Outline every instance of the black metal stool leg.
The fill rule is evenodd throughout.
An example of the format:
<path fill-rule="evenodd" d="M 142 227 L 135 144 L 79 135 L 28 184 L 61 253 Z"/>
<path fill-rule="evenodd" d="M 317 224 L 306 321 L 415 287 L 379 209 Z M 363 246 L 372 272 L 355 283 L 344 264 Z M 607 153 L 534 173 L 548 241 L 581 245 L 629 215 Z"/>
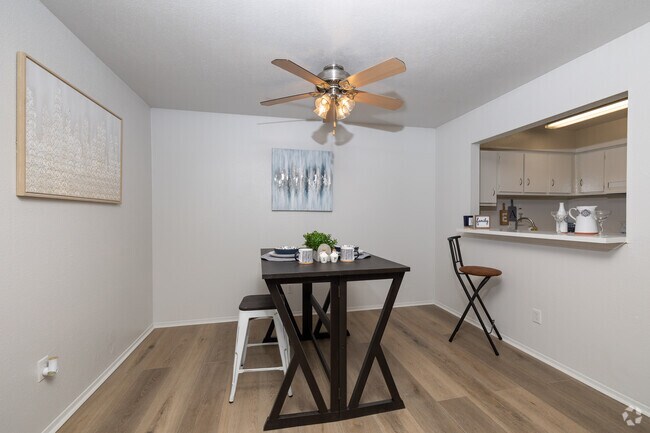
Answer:
<path fill-rule="evenodd" d="M 459 274 L 457 274 L 458 279 L 465 294 L 469 301 L 469 302 L 459 320 L 451 336 L 450 337 L 449 342 L 452 342 L 456 334 L 460 328 L 474 301 L 477 295 L 477 289 L 474 288 L 473 284 L 468 276 L 468 280 L 470 285 L 474 291 L 474 295 L 470 295 L 470 294 L 461 278 Z M 486 277 L 479 286 L 479 290 L 489 279 L 489 277 Z"/>
<path fill-rule="evenodd" d="M 469 275 L 465 274 L 468 281 L 474 293 L 470 296 L 469 292 L 458 274 L 458 278 L 465 293 L 469 301 L 469 302 L 466 308 L 449 340 L 451 342 L 460 328 L 470 308 L 472 308 L 496 356 L 499 356 L 499 352 L 493 342 L 489 332 L 486 327 L 480 314 L 474 303 L 474 301 L 478 298 L 481 305 L 488 317 L 493 327 L 494 327 L 494 323 L 487 311 L 479 295 L 479 292 L 491 278 L 486 276 L 481 282 L 478 287 L 475 287 Z M 497 329 L 497 334 L 500 336 Z"/>
<path fill-rule="evenodd" d="M 487 329 L 478 310 L 473 302 L 471 302 L 472 309 L 473 309 L 486 336 L 496 356 L 499 356 L 499 353 L 490 335 L 490 333 Z M 476 296 L 482 304 L 483 304 L 479 294 L 479 292 L 489 280 L 491 277 L 485 277 L 481 282 L 477 288 L 475 288 L 473 283 L 467 274 L 466 276 Z"/>
<path fill-rule="evenodd" d="M 499 331 L 497 327 L 496 326 L 495 322 L 490 315 L 483 302 L 480 296 L 477 296 L 478 301 L 479 300 L 480 304 L 488 319 L 499 340 L 503 340 Z"/>
<path fill-rule="evenodd" d="M 471 306 L 472 305 L 468 304 L 465 309 L 458 322 L 454 330 L 449 339 L 449 342 L 452 342 L 456 334 L 460 328 Z"/>

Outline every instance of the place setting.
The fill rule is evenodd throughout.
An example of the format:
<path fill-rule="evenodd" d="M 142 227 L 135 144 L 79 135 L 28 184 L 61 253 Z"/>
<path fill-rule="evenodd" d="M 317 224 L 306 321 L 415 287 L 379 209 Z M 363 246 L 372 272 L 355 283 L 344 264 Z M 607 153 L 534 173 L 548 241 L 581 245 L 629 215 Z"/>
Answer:
<path fill-rule="evenodd" d="M 319 263 L 323 264 L 340 262 L 343 263 L 349 263 L 371 257 L 369 253 L 352 244 L 337 245 L 337 240 L 328 234 L 315 231 L 303 235 L 304 241 L 304 245 L 300 246 L 283 246 L 275 248 L 265 253 L 261 257 L 262 260 L 275 262 L 292 262 L 296 261 L 302 264 L 308 264 Z"/>

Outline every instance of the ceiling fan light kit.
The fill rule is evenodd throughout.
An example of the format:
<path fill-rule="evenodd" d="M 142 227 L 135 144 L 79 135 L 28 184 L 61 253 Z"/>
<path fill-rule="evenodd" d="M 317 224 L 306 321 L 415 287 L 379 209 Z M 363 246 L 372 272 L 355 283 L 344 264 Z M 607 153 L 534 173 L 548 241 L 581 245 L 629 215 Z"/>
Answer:
<path fill-rule="evenodd" d="M 404 72 L 406 68 L 404 62 L 396 58 L 392 58 L 351 76 L 341 65 L 331 64 L 324 67 L 323 71 L 316 75 L 287 59 L 275 59 L 271 63 L 315 85 L 316 91 L 263 101 L 260 105 L 269 106 L 312 97 L 315 97 L 313 112 L 326 122 L 333 124 L 333 134 L 335 133 L 336 121 L 347 118 L 355 107 L 355 102 L 368 104 L 391 110 L 397 110 L 403 105 L 403 101 L 399 99 L 370 93 L 357 90 L 357 88 L 389 77 Z"/>

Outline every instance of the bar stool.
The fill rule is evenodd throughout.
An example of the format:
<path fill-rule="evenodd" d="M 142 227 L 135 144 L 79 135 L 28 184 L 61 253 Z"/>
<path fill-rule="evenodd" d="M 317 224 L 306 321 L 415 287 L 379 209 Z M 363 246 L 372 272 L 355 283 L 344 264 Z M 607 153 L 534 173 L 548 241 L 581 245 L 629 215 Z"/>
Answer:
<path fill-rule="evenodd" d="M 494 321 L 488 312 L 479 294 L 479 292 L 492 277 L 496 277 L 502 274 L 500 270 L 492 268 L 479 266 L 464 266 L 459 243 L 460 236 L 453 236 L 448 238 L 454 271 L 469 301 L 469 302 L 448 341 L 452 342 L 454 338 L 470 309 L 473 309 L 486 336 L 496 356 L 500 355 L 490 335 L 492 331 L 496 332 L 498 339 L 503 340 L 496 326 Z M 474 302 L 477 298 L 491 325 L 492 329 L 488 331 Z M 470 277 L 471 276 L 484 277 L 476 288 Z M 463 281 L 461 275 L 465 276 L 473 291 L 472 296 Z"/>
<path fill-rule="evenodd" d="M 233 374 L 229 401 L 231 404 L 234 400 L 239 373 L 271 371 L 281 371 L 286 374 L 290 354 L 287 335 L 283 326 L 280 318 L 270 295 L 249 295 L 244 297 L 239 306 L 239 313 L 233 369 Z M 246 357 L 247 348 L 257 346 L 265 346 L 268 345 L 278 345 L 280 353 L 281 362 L 281 366 L 245 369 L 244 365 Z M 275 325 L 277 338 L 277 342 L 257 343 L 248 344 L 249 330 L 249 321 L 262 318 L 272 318 Z M 292 397 L 292 391 L 290 387 L 288 395 Z"/>

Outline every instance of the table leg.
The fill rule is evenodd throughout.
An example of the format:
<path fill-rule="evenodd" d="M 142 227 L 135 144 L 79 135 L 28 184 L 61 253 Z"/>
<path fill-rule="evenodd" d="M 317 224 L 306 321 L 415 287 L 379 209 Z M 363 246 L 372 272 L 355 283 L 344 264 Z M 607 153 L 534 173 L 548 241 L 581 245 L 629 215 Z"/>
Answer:
<path fill-rule="evenodd" d="M 288 311 L 294 328 L 295 328 L 298 332 L 299 328 L 292 311 L 287 299 L 281 286 L 278 284 L 280 294 L 281 294 L 285 305 Z M 271 321 L 267 330 L 265 336 L 262 341 L 264 343 L 277 342 L 277 338 L 272 336 L 273 331 L 275 326 L 273 321 Z M 309 337 L 305 338 L 300 331 L 299 335 L 302 340 L 309 340 Z M 303 300 L 303 306 L 304 304 L 304 298 Z M 311 324 L 310 327 L 311 330 Z"/>
<path fill-rule="evenodd" d="M 264 430 L 325 421 L 328 410 L 312 371 L 305 353 L 302 347 L 301 341 L 290 312 L 279 284 L 268 281 L 266 283 L 284 327 L 287 332 L 291 347 L 292 357 L 283 381 L 269 416 L 265 424 Z M 300 366 L 313 397 L 319 411 L 300 415 L 279 415 L 294 377 L 298 366 Z M 303 423 L 300 418 L 304 418 Z"/>
<path fill-rule="evenodd" d="M 331 329 L 330 334 L 331 338 L 330 343 L 331 371 L 330 390 L 330 408 L 333 410 L 339 410 L 344 411 L 347 407 L 347 340 L 346 336 L 347 324 L 347 281 L 343 280 L 339 280 L 331 283 L 330 293 L 331 303 L 331 319 L 330 323 Z"/>
<path fill-rule="evenodd" d="M 303 283 L 302 294 L 302 331 L 301 340 L 311 340 L 313 330 L 312 319 L 312 283 Z"/>
<path fill-rule="evenodd" d="M 321 332 L 321 328 L 324 324 L 323 319 L 320 315 L 313 333 L 317 339 L 330 338 L 329 331 L 325 332 Z M 322 307 L 317 303 L 316 299 L 312 297 L 312 304 L 315 308 L 319 308 L 323 313 L 327 313 L 331 302 L 331 294 L 328 292 L 323 304 Z M 350 336 L 349 331 L 346 331 L 346 335 Z"/>
<path fill-rule="evenodd" d="M 393 280 L 379 317 L 379 319 L 374 331 L 350 400 L 349 407 L 351 410 L 360 408 L 359 403 L 374 361 L 376 358 L 391 395 L 391 400 L 374 403 L 375 411 L 369 413 L 376 413 L 380 410 L 384 411 L 404 408 L 404 404 L 398 392 L 393 378 L 385 358 L 381 345 L 381 341 L 386 327 L 397 295 L 404 275 L 405 274 L 401 273 L 396 275 Z M 373 404 L 369 403 L 363 407 L 369 411 Z"/>

